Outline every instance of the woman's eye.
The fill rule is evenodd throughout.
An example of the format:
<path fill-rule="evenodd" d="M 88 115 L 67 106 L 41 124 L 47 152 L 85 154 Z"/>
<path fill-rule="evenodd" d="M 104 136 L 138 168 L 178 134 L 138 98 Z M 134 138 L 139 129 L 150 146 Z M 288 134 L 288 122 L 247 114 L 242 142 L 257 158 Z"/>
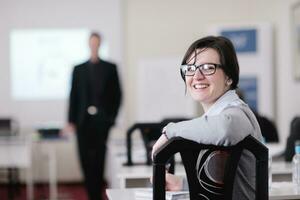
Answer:
<path fill-rule="evenodd" d="M 195 71 L 195 67 L 193 66 L 188 66 L 187 69 L 187 71 Z"/>
<path fill-rule="evenodd" d="M 213 70 L 214 69 L 214 65 L 206 64 L 208 65 L 204 65 L 203 68 L 205 70 Z"/>

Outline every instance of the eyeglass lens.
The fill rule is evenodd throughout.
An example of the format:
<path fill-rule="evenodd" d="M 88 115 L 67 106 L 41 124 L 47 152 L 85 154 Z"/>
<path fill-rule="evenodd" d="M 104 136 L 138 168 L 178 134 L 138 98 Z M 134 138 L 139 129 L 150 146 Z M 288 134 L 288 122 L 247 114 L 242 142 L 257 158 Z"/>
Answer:
<path fill-rule="evenodd" d="M 215 73 L 216 69 L 216 65 L 214 64 L 203 64 L 198 66 L 194 65 L 186 65 L 184 70 L 184 68 L 183 67 L 184 74 L 187 76 L 193 76 L 196 72 L 197 69 L 199 69 L 203 75 L 213 75 L 211 74 Z"/>

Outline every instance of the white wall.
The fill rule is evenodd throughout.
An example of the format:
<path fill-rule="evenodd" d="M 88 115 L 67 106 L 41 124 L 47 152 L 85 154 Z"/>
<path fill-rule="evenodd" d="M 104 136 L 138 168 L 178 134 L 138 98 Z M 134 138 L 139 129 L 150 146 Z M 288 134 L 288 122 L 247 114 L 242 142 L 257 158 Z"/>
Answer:
<path fill-rule="evenodd" d="M 275 114 L 272 119 L 276 120 L 281 138 L 284 142 L 289 130 L 289 125 L 291 120 L 295 115 L 300 114 L 300 95 L 298 92 L 300 88 L 300 82 L 296 82 L 293 78 L 292 69 L 291 45 L 290 30 L 290 9 L 295 0 L 230 0 L 223 1 L 215 0 L 190 0 L 186 1 L 178 0 L 167 0 L 163 1 L 155 0 L 150 1 L 146 0 L 127 0 L 126 21 L 126 61 L 128 81 L 127 94 L 128 100 L 125 108 L 131 122 L 137 121 L 134 110 L 136 102 L 136 69 L 140 60 L 147 58 L 155 58 L 165 56 L 183 56 L 187 48 L 194 40 L 206 35 L 209 26 L 213 24 L 252 23 L 270 22 L 274 28 L 274 67 L 275 73 L 274 88 L 276 97 L 275 102 Z M 178 66 L 174 66 L 174 70 L 180 66 L 178 62 Z M 271 97 L 265 96 L 266 100 Z"/>
<path fill-rule="evenodd" d="M 123 59 L 122 16 L 122 5 L 120 0 L 80 0 L 76 1 L 66 0 L 62 1 L 56 0 L 50 1 L 28 0 L 24 1 L 10 0 L 2 0 L 0 3 L 0 34 L 0 88 L 0 116 L 11 116 L 17 119 L 21 124 L 22 128 L 31 128 L 39 124 L 43 124 L 49 122 L 57 122 L 63 124 L 67 117 L 66 113 L 67 109 L 67 100 L 47 101 L 16 101 L 11 98 L 10 87 L 9 36 L 11 29 L 20 29 L 51 28 L 56 29 L 81 28 L 85 28 L 101 32 L 105 40 L 107 40 L 110 46 L 110 59 L 118 64 L 122 75 L 123 67 Z"/>
<path fill-rule="evenodd" d="M 124 128 L 137 120 L 135 107 L 136 101 L 136 69 L 140 61 L 146 59 L 154 59 L 158 57 L 182 57 L 189 44 L 196 39 L 205 35 L 211 24 L 269 22 L 274 26 L 275 82 L 275 114 L 274 118 L 277 122 L 279 130 L 284 140 L 288 133 L 290 120 L 298 114 L 300 109 L 298 104 L 300 96 L 295 91 L 299 91 L 299 83 L 294 80 L 292 74 L 291 37 L 291 18 L 290 13 L 291 5 L 297 0 L 263 0 L 229 0 L 225 1 L 211 0 L 190 0 L 186 1 L 176 0 L 167 0 L 163 1 L 155 0 L 150 1 L 144 0 L 113 0 L 100 0 L 78 1 L 74 2 L 70 0 L 62 1 L 47 1 L 29 0 L 25 1 L 4 0 L 0 1 L 0 30 L 1 34 L 0 41 L 0 89 L 1 93 L 0 102 L 0 116 L 13 116 L 20 120 L 22 126 L 29 127 L 43 122 L 54 121 L 66 121 L 66 101 L 21 102 L 12 100 L 10 93 L 9 33 L 12 28 L 88 28 L 101 31 L 110 42 L 112 60 L 118 63 L 121 69 L 125 97 L 123 107 L 126 118 Z"/>
<path fill-rule="evenodd" d="M 231 0 L 222 1 L 218 0 L 150 0 L 89 0 L 85 1 L 81 0 L 75 1 L 67 0 L 61 1 L 57 0 L 49 1 L 28 0 L 24 1 L 10 0 L 1 0 L 0 5 L 0 108 L 0 116 L 14 116 L 20 120 L 22 126 L 30 127 L 36 124 L 51 121 L 65 121 L 66 115 L 66 101 L 20 102 L 12 100 L 10 93 L 9 33 L 11 29 L 18 28 L 88 28 L 101 31 L 110 42 L 112 51 L 111 58 L 119 64 L 123 77 L 123 82 L 125 101 L 123 105 L 125 116 L 125 127 L 138 120 L 135 109 L 137 93 L 136 76 L 138 64 L 141 60 L 168 57 L 182 57 L 186 49 L 194 40 L 206 35 L 209 26 L 213 24 L 270 22 L 274 26 L 275 82 L 274 86 L 276 98 L 275 103 L 275 118 L 283 141 L 288 134 L 290 122 L 293 117 L 300 114 L 300 82 L 295 81 L 293 77 L 293 67 L 291 47 L 291 19 L 290 10 L 292 5 L 296 0 Z"/>

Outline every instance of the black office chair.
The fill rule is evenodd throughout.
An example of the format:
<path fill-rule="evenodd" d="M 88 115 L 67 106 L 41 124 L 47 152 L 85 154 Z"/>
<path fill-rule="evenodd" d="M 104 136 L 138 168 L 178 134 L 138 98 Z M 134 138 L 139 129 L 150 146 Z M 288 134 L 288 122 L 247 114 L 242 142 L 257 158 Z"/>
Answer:
<path fill-rule="evenodd" d="M 300 140 L 300 116 L 295 116 L 297 117 L 294 117 L 290 125 L 290 133 L 286 143 L 286 147 L 284 155 L 285 159 L 285 161 L 290 162 L 292 159 L 295 153 L 294 149 L 295 145 L 295 141 Z"/>
<path fill-rule="evenodd" d="M 244 140 L 233 146 L 218 146 L 201 144 L 188 140 L 177 137 L 170 140 L 154 154 L 153 169 L 153 200 L 165 200 L 165 164 L 167 159 L 175 153 L 180 152 L 185 169 L 189 186 L 190 198 L 192 200 L 204 199 L 207 200 L 207 198 L 201 197 L 199 193 L 206 195 L 210 200 L 215 199 L 219 199 L 228 200 L 232 199 L 233 186 L 235 174 L 241 154 L 244 149 L 249 150 L 256 158 L 256 169 L 256 200 L 268 200 L 268 149 L 253 137 L 248 135 Z M 198 172 L 196 167 L 199 161 L 199 154 L 201 150 L 202 158 L 207 157 L 206 153 L 210 154 L 213 152 L 222 152 L 228 156 L 224 165 L 223 184 L 219 184 L 215 185 L 207 180 L 204 174 L 200 171 Z M 208 192 L 208 191 L 213 189 L 214 193 Z M 203 150 L 208 150 L 202 155 Z M 199 181 L 198 176 L 201 176 L 201 181 Z"/>
<path fill-rule="evenodd" d="M 160 137 L 162 128 L 163 128 L 161 123 L 157 123 L 137 123 L 130 127 L 127 131 L 126 139 L 127 145 L 126 144 L 127 150 L 127 163 L 125 163 L 125 165 L 130 166 L 138 164 L 144 164 L 151 165 L 152 161 L 151 162 L 151 157 L 152 143 L 158 139 Z M 146 156 L 145 154 L 146 161 L 143 163 L 133 162 L 132 157 L 132 134 L 137 131 L 142 135 L 144 145 L 146 152 Z"/>
<path fill-rule="evenodd" d="M 262 134 L 265 139 L 266 142 L 269 143 L 278 143 L 279 141 L 278 132 L 276 127 L 273 121 L 269 120 L 267 117 L 260 115 L 259 114 L 254 112 L 254 113 L 256 117 L 261 130 Z"/>
<path fill-rule="evenodd" d="M 15 168 L 5 168 L 1 170 L 3 172 L 3 176 L 6 177 L 6 178 L 8 182 L 8 199 L 14 199 L 14 196 L 20 192 L 20 182 L 19 169 Z M 19 129 L 17 121 L 11 118 L 0 118 L 0 137 L 5 137 L 16 136 L 18 133 L 18 129 Z"/>
<path fill-rule="evenodd" d="M 185 120 L 187 120 L 186 118 L 182 118 L 178 117 L 176 118 L 166 118 L 161 121 L 162 122 L 144 123 L 136 123 L 131 126 L 127 131 L 126 136 L 127 158 L 127 163 L 126 161 L 125 165 L 130 166 L 140 164 L 152 165 L 151 155 L 152 147 L 156 140 L 161 136 L 163 127 L 167 125 L 168 123 L 173 122 L 177 122 Z M 141 134 L 146 152 L 145 159 L 146 157 L 146 159 L 145 163 L 143 163 L 133 162 L 132 157 L 132 134 L 137 131 Z"/>

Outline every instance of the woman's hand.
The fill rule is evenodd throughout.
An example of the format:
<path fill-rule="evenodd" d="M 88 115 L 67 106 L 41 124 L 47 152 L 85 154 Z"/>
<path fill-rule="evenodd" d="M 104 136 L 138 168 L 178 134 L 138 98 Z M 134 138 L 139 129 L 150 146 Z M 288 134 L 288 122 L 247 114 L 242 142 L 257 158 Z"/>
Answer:
<path fill-rule="evenodd" d="M 166 190 L 169 191 L 181 191 L 183 188 L 183 179 L 181 177 L 168 173 L 166 173 Z"/>
<path fill-rule="evenodd" d="M 153 161 L 153 156 L 156 151 L 164 144 L 168 141 L 168 139 L 165 134 L 162 134 L 160 137 L 155 143 L 152 148 L 152 159 Z"/>
<path fill-rule="evenodd" d="M 180 177 L 166 172 L 165 181 L 166 179 L 166 185 L 165 187 L 166 191 L 181 191 L 183 188 L 183 178 Z M 151 183 L 153 183 L 153 177 L 151 177 L 150 180 Z"/>

